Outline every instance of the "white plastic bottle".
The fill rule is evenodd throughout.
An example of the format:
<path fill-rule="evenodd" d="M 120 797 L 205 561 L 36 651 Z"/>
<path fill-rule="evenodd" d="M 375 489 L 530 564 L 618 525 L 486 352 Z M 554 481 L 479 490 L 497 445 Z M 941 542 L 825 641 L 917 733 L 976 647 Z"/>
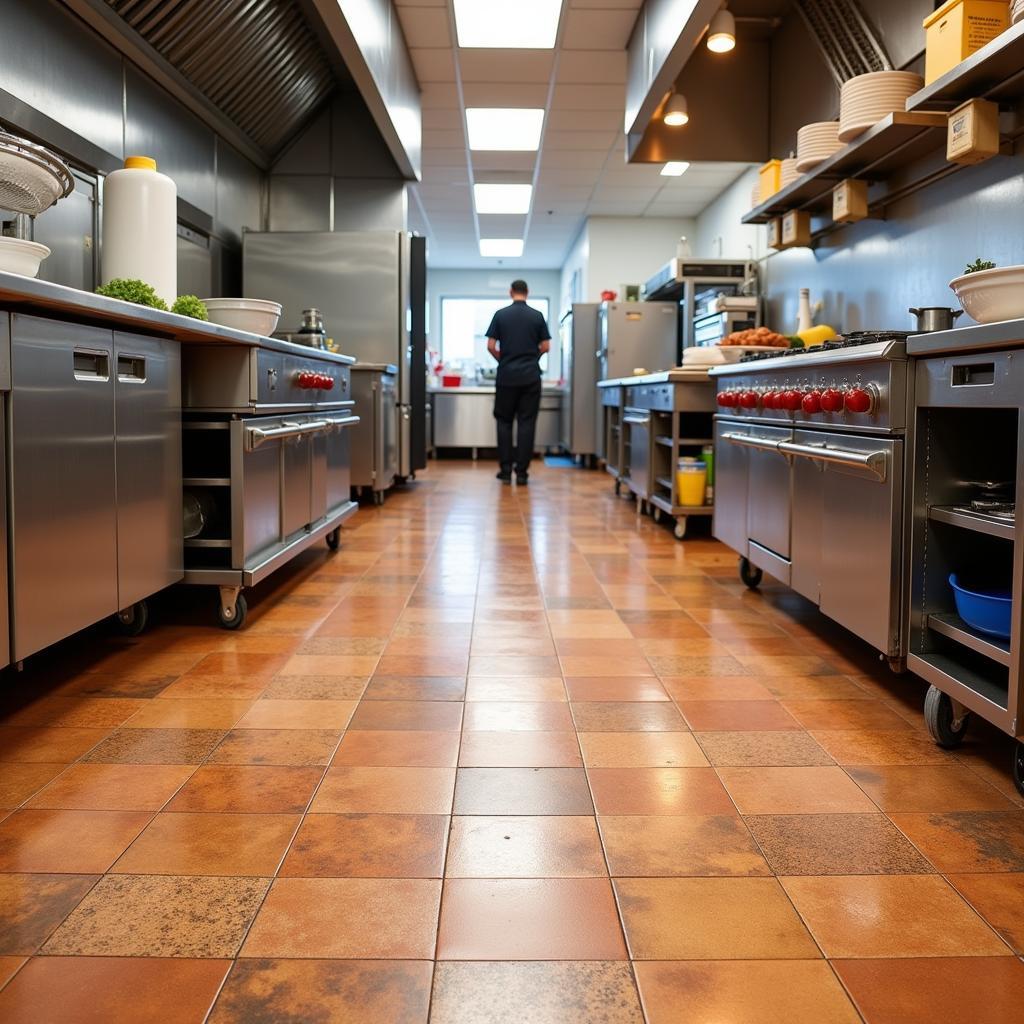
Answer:
<path fill-rule="evenodd" d="M 813 327 L 813 320 L 810 302 L 810 293 L 808 288 L 801 288 L 799 294 L 799 305 L 797 334 L 809 330 Z"/>
<path fill-rule="evenodd" d="M 153 287 L 169 308 L 177 298 L 177 201 L 176 186 L 171 178 L 158 172 L 156 161 L 145 156 L 129 156 L 124 167 L 106 176 L 103 192 L 102 245 L 101 262 L 103 283 L 116 278 L 139 279 Z"/>

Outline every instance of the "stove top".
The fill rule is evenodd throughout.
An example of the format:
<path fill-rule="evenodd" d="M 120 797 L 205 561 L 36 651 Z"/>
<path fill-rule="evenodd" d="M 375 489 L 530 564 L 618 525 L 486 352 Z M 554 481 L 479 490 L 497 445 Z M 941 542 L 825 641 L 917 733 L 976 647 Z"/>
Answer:
<path fill-rule="evenodd" d="M 834 339 L 814 348 L 793 348 L 781 351 L 772 350 L 744 355 L 739 361 L 743 363 L 754 362 L 770 359 L 790 358 L 797 356 L 813 356 L 866 345 L 887 344 L 894 342 L 905 343 L 911 332 L 902 331 L 858 331 L 838 336 Z"/>

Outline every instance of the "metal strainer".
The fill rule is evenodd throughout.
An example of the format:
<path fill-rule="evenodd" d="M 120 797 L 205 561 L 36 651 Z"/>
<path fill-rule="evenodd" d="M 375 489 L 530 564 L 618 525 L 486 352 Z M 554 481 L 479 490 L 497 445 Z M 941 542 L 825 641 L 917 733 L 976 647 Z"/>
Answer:
<path fill-rule="evenodd" d="M 74 180 L 70 170 L 59 158 L 43 147 L 0 130 L 0 208 L 33 216 L 40 214 L 74 189 Z"/>

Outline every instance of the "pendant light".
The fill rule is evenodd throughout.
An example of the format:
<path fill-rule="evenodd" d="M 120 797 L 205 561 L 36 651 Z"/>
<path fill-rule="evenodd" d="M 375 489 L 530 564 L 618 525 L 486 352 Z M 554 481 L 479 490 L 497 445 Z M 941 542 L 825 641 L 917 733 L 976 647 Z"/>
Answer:
<path fill-rule="evenodd" d="M 672 127 L 680 127 L 685 125 L 689 122 L 688 105 L 685 96 L 679 93 L 673 93 L 665 107 L 662 117 L 663 123 Z"/>
<path fill-rule="evenodd" d="M 735 31 L 735 18 L 727 8 L 723 7 L 712 19 L 709 25 L 707 39 L 707 48 L 716 53 L 725 53 L 734 49 L 736 44 Z"/>

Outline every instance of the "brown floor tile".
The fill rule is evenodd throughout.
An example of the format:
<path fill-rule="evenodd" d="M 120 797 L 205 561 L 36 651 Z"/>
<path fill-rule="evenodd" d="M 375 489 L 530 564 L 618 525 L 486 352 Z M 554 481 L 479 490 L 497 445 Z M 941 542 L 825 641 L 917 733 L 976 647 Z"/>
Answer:
<path fill-rule="evenodd" d="M 763 960 L 674 963 L 643 962 L 634 965 L 649 1024 L 709 1024 L 722 1021 L 731 1024 L 859 1024 L 860 1018 L 828 964 L 819 960 Z"/>
<path fill-rule="evenodd" d="M 260 677 L 239 677 L 235 675 L 195 675 L 188 672 L 162 690 L 159 695 L 161 699 L 210 699 L 253 700 L 260 696 L 268 685 L 268 680 Z"/>
<path fill-rule="evenodd" d="M 270 680 L 260 696 L 265 699 L 322 700 L 358 700 L 364 692 L 368 682 L 368 676 L 304 675 L 306 676 L 282 676 L 278 675 Z"/>
<path fill-rule="evenodd" d="M 911 725 L 888 706 L 878 701 L 862 700 L 785 700 L 781 703 L 805 729 L 812 730 L 869 730 L 876 731 L 895 730 L 910 731 Z"/>
<path fill-rule="evenodd" d="M 661 679 L 666 690 L 675 701 L 687 701 L 757 700 L 761 701 L 772 700 L 773 695 L 760 679 L 750 676 L 706 676 L 676 677 L 668 676 Z"/>
<path fill-rule="evenodd" d="M 334 814 L 314 813 L 306 816 L 280 870 L 280 876 L 317 877 L 363 877 L 440 878 L 443 872 L 449 818 L 445 815 L 369 814 Z"/>
<path fill-rule="evenodd" d="M 796 730 L 802 727 L 777 701 L 737 700 L 717 700 L 695 701 L 679 701 L 679 706 L 691 729 L 695 731 L 767 731 Z"/>
<path fill-rule="evenodd" d="M 1003 1024 L 1018 1017 L 1024 1001 L 1024 964 L 1011 957 L 967 957 L 961 958 L 843 960 L 834 962 L 835 970 L 869 1024 L 978 1024 Z"/>
<path fill-rule="evenodd" d="M 848 773 L 884 812 L 929 812 L 995 810 L 1012 810 L 1014 805 L 1008 799 L 966 767 L 951 764 L 943 766 L 880 766 L 850 767 Z"/>
<path fill-rule="evenodd" d="M 538 702 L 520 701 L 491 701 L 470 702 L 466 704 L 463 726 L 464 732 L 536 731 L 540 732 L 573 731 L 573 720 L 567 703 L 551 701 Z"/>
<path fill-rule="evenodd" d="M 330 960 L 241 960 L 234 965 L 209 1019 L 209 1024 L 256 1024 L 260 1022 L 305 1022 L 322 1024 L 426 1024 L 430 1001 L 432 966 L 429 962 L 352 961 Z"/>
<path fill-rule="evenodd" d="M 189 778 L 196 769 L 190 765 L 92 764 L 78 763 L 68 767 L 66 771 L 27 803 L 27 807 L 49 809 L 92 810 L 158 811 Z"/>
<path fill-rule="evenodd" d="M 775 878 L 622 878 L 614 880 L 631 955 L 634 960 L 673 960 L 813 959 L 821 955 Z"/>
<path fill-rule="evenodd" d="M 613 661 L 623 658 L 643 657 L 644 651 L 636 639 L 610 639 L 606 640 L 587 638 L 561 637 L 554 642 L 559 657 L 580 657 L 599 658 L 606 662 Z M 571 674 L 590 675 L 603 673 L 580 672 Z"/>
<path fill-rule="evenodd" d="M 1024 954 L 1024 873 L 948 874 L 947 879 L 988 923 L 996 930 L 1018 955 Z"/>
<path fill-rule="evenodd" d="M 76 677 L 62 688 L 64 693 L 85 696 L 96 696 L 108 699 L 122 698 L 135 699 L 150 699 L 162 694 L 177 678 L 177 674 L 161 674 L 141 675 L 129 677 L 122 674 L 104 673 L 86 673 Z"/>
<path fill-rule="evenodd" d="M 735 807 L 712 768 L 591 768 L 588 774 L 597 811 L 599 815 L 675 815 L 680 814 L 731 815 L 736 813 Z"/>
<path fill-rule="evenodd" d="M 338 743 L 340 732 L 336 730 L 313 729 L 307 730 L 231 730 L 210 755 L 209 763 L 311 766 L 328 764 Z"/>
<path fill-rule="evenodd" d="M 279 675 L 314 676 L 332 675 L 339 676 L 371 676 L 376 669 L 380 658 L 373 655 L 293 655 L 278 671 Z"/>
<path fill-rule="evenodd" d="M 54 696 L 32 702 L 3 718 L 3 725 L 10 726 L 111 728 L 121 725 L 150 702 L 144 700 L 124 698 L 92 698 L 84 696 Z"/>
<path fill-rule="evenodd" d="M 938 747 L 931 739 L 910 731 L 861 729 L 839 730 L 824 729 L 811 732 L 814 738 L 840 765 L 932 765 L 957 763 L 955 755 Z"/>
<path fill-rule="evenodd" d="M 168 811 L 191 812 L 303 813 L 324 771 L 318 767 L 227 765 L 209 764 L 200 767 L 167 807 Z"/>
<path fill-rule="evenodd" d="M 434 954 L 441 889 L 441 881 L 424 879 L 329 878 L 286 878 L 275 881 L 250 931 L 240 955 L 247 957 L 406 959 L 429 960 Z"/>
<path fill-rule="evenodd" d="M 817 814 L 862 812 L 873 813 L 878 809 L 841 768 L 834 766 L 809 767 L 723 767 L 719 769 L 720 778 L 742 814 Z"/>
<path fill-rule="evenodd" d="M 591 816 L 510 816 L 492 817 L 474 816 L 453 818 L 445 874 L 453 878 L 533 878 L 606 876 L 606 868 L 595 821 Z"/>
<path fill-rule="evenodd" d="M 594 733 L 599 732 L 682 732 L 689 729 L 677 708 L 672 703 L 661 701 L 631 701 L 623 702 L 587 701 L 571 703 L 571 707 L 576 729 L 580 732 Z"/>
<path fill-rule="evenodd" d="M 591 702 L 610 701 L 614 702 L 669 701 L 669 696 L 658 680 L 652 677 L 605 677 L 580 676 L 566 678 L 565 685 L 571 702 Z"/>
<path fill-rule="evenodd" d="M 469 676 L 506 677 L 520 676 L 549 678 L 560 674 L 561 670 L 558 658 L 553 656 L 472 656 L 469 661 Z"/>
<path fill-rule="evenodd" d="M 243 677 L 252 678 L 256 677 L 269 678 L 279 671 L 289 660 L 288 655 L 264 653 L 247 653 L 236 651 L 228 651 L 209 654 L 191 667 L 190 672 L 201 675 L 236 674 Z"/>
<path fill-rule="evenodd" d="M 478 676 L 469 679 L 466 694 L 466 701 L 490 701 L 567 702 L 567 696 L 564 683 L 561 677 L 490 677 Z"/>
<path fill-rule="evenodd" d="M 513 656 L 517 655 L 538 656 L 554 656 L 556 652 L 555 645 L 551 639 L 545 635 L 530 637 L 512 637 L 478 634 L 472 638 L 471 653 L 476 656 Z"/>
<path fill-rule="evenodd" d="M 607 878 L 448 879 L 445 884 L 437 951 L 438 960 L 623 960 L 627 957 L 611 887 Z"/>
<path fill-rule="evenodd" d="M 835 674 L 835 669 L 824 660 L 814 655 L 785 655 L 739 654 L 736 658 L 752 673 L 759 676 L 825 676 Z"/>
<path fill-rule="evenodd" d="M 600 655 L 583 656 L 559 655 L 564 676 L 592 678 L 613 677 L 623 678 L 628 677 L 650 677 L 655 674 L 650 661 L 641 653 L 630 656 L 618 655 L 610 658 Z"/>
<path fill-rule="evenodd" d="M 43 788 L 68 768 L 67 764 L 28 763 L 22 764 L 6 763 L 0 771 L 0 809 L 14 809 Z"/>
<path fill-rule="evenodd" d="M 458 758 L 460 735 L 456 732 L 377 730 L 362 731 L 349 730 L 344 735 L 332 762 L 336 766 L 348 765 L 361 766 L 454 767 Z"/>
<path fill-rule="evenodd" d="M 429 654 L 413 655 L 403 655 L 384 653 L 375 671 L 377 675 L 392 676 L 439 676 L 443 677 L 464 676 L 468 669 L 469 658 L 468 653 L 457 655 L 433 655 Z"/>
<path fill-rule="evenodd" d="M 204 1019 L 230 966 L 227 960 L 206 960 L 92 957 L 43 957 L 31 960 L 0 993 L 0 1018 L 8 1024 L 107 1024 L 114 1021 L 135 1024 L 193 1024 Z"/>
<path fill-rule="evenodd" d="M 312 637 L 303 641 L 294 653 L 299 654 L 362 655 L 381 655 L 388 644 L 386 638 L 348 637 Z"/>
<path fill-rule="evenodd" d="M 746 676 L 756 674 L 731 655 L 682 656 L 651 656 L 650 661 L 659 677 L 673 677 L 692 676 L 703 677 Z"/>
<path fill-rule="evenodd" d="M 781 875 L 877 874 L 924 874 L 933 870 L 928 863 L 884 815 L 872 813 L 848 814 L 794 814 L 750 815 L 744 819 L 775 873 Z"/>
<path fill-rule="evenodd" d="M 734 815 L 709 816 L 693 814 L 643 817 L 603 815 L 600 820 L 602 836 L 610 873 L 614 876 L 638 877 L 767 875 L 771 873 L 742 819 Z"/>
<path fill-rule="evenodd" d="M 318 813 L 393 813 L 445 815 L 450 813 L 456 772 L 455 768 L 337 766 L 329 769 L 314 799 L 311 810 Z"/>
<path fill-rule="evenodd" d="M 110 733 L 109 729 L 62 727 L 0 727 L 0 762 L 68 764 L 76 760 L 98 744 Z"/>
<path fill-rule="evenodd" d="M 270 876 L 276 871 L 299 820 L 297 815 L 279 814 L 162 813 L 158 815 L 112 869 L 117 873 L 252 876 Z"/>
<path fill-rule="evenodd" d="M 148 764 L 199 764 L 205 760 L 225 735 L 225 729 L 141 729 L 123 728 L 116 731 L 85 755 L 84 761 L 90 763 Z"/>
<path fill-rule="evenodd" d="M 432 1024 L 496 1024 L 526 1019 L 521 1015 L 527 1007 L 530 1024 L 644 1024 L 629 964 L 613 962 L 481 962 L 444 962 L 437 965 L 431 1012 Z"/>
<path fill-rule="evenodd" d="M 0 822 L 0 872 L 102 873 L 107 870 L 143 829 L 152 815 L 148 812 L 75 810 L 20 810 Z"/>
<path fill-rule="evenodd" d="M 562 768 L 581 767 L 583 763 L 576 734 L 570 731 L 545 732 L 505 731 L 501 732 L 469 732 L 463 734 L 459 756 L 460 767 L 529 768 L 547 767 Z"/>
<path fill-rule="evenodd" d="M 788 767 L 832 765 L 832 759 L 812 737 L 802 731 L 777 730 L 763 732 L 751 731 L 699 732 L 695 735 L 711 764 L 717 766 L 760 766 Z"/>
<path fill-rule="evenodd" d="M 306 729 L 323 728 L 340 730 L 345 728 L 356 707 L 355 701 L 262 699 L 255 702 L 237 724 L 238 729 Z"/>
<path fill-rule="evenodd" d="M 46 943 L 43 952 L 48 955 L 79 956 L 184 957 L 207 958 L 234 957 L 270 885 L 269 879 L 154 875 L 108 875 L 101 879 Z"/>
<path fill-rule="evenodd" d="M 650 733 L 622 732 L 578 733 L 586 767 L 601 768 L 632 767 L 699 767 L 708 765 L 708 761 L 691 733 L 687 731 L 676 733 L 656 732 Z"/>
<path fill-rule="evenodd" d="M 940 872 L 996 872 L 1024 871 L 1024 812 L 972 811 L 927 814 L 891 813 L 890 818 Z"/>
<path fill-rule="evenodd" d="M 378 701 L 361 701 L 349 723 L 349 728 L 356 730 L 447 731 L 458 731 L 461 726 L 463 705 L 459 702 L 413 700 L 409 701 Z"/>
<path fill-rule="evenodd" d="M 590 815 L 594 813 L 586 776 L 582 768 L 459 768 L 453 809 L 456 815 Z"/>
<path fill-rule="evenodd" d="M 4 987 L 24 964 L 27 962 L 27 958 L 22 956 L 0 956 L 0 990 Z"/>
<path fill-rule="evenodd" d="M 866 693 L 846 676 L 832 675 L 810 676 L 783 676 L 762 677 L 761 682 L 768 691 L 777 698 L 796 700 L 813 700 L 817 699 L 838 700 L 864 699 Z"/>
<path fill-rule="evenodd" d="M 460 675 L 448 676 L 386 676 L 379 673 L 371 679 L 363 696 L 363 700 L 463 701 L 466 694 L 466 678 Z"/>
<path fill-rule="evenodd" d="M 46 874 L 0 874 L 0 955 L 30 955 L 36 952 L 54 930 L 76 907 L 97 881 L 98 875 Z"/>
<path fill-rule="evenodd" d="M 1009 955 L 1010 951 L 944 879 L 935 875 L 859 875 L 822 877 L 785 877 L 780 881 L 827 958 L 988 956 Z"/>
<path fill-rule="evenodd" d="M 252 704 L 251 699 L 237 700 L 215 698 L 188 700 L 151 700 L 125 723 L 126 728 L 199 729 L 229 730 L 245 713 Z"/>

